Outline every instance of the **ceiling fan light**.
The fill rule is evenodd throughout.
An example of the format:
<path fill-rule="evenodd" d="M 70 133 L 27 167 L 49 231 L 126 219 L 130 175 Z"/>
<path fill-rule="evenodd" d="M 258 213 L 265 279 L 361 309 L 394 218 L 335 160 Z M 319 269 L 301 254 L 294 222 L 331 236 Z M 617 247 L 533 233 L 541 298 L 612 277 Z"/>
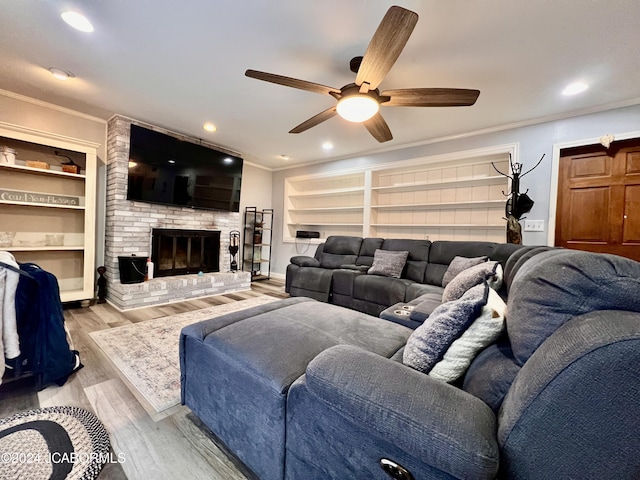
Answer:
<path fill-rule="evenodd" d="M 356 123 L 363 122 L 374 116 L 379 110 L 379 104 L 372 96 L 357 94 L 342 98 L 337 104 L 337 112 L 343 119 Z"/>

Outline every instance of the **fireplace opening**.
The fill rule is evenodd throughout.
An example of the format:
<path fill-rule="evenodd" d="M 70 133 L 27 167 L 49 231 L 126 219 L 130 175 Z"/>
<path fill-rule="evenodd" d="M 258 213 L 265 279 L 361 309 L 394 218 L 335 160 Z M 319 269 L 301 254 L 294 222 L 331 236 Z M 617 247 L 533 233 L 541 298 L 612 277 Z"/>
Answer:
<path fill-rule="evenodd" d="M 160 229 L 152 228 L 152 260 L 154 264 L 155 277 L 198 273 L 219 272 L 220 236 L 220 231 L 204 230 Z"/>

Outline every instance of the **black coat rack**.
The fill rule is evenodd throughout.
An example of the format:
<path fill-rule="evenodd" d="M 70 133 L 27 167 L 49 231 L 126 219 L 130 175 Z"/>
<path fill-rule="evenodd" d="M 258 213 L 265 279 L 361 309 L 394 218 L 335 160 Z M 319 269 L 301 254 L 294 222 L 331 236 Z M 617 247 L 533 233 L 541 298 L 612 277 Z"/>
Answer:
<path fill-rule="evenodd" d="M 522 174 L 522 164 L 518 162 L 513 162 L 511 154 L 509 154 L 509 161 L 511 174 L 502 172 L 491 162 L 492 167 L 500 174 L 511 180 L 511 189 L 509 193 L 501 192 L 508 197 L 505 206 L 505 212 L 507 224 L 507 230 L 506 235 L 507 239 L 507 243 L 522 244 L 521 226 L 519 222 L 523 215 L 529 212 L 535 203 L 527 194 L 529 190 L 527 189 L 524 193 L 520 193 L 520 179 L 538 167 L 546 154 L 543 154 L 539 161 L 530 169 Z"/>

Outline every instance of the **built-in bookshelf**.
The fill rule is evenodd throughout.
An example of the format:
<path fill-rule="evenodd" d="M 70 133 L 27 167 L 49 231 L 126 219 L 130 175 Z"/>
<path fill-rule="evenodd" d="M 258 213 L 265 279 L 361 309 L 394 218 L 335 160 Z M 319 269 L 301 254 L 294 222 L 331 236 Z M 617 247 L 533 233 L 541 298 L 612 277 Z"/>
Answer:
<path fill-rule="evenodd" d="M 297 230 L 319 231 L 322 239 L 332 235 L 361 235 L 364 217 L 364 208 L 365 188 L 364 184 L 365 172 L 360 172 L 353 174 L 345 174 L 315 177 L 300 177 L 287 179 L 285 184 L 286 220 L 284 227 L 284 239 L 289 240 L 295 238 Z"/>
<path fill-rule="evenodd" d="M 0 125 L 0 146 L 8 147 L 16 151 L 15 159 L 10 162 L 0 162 L 0 220 L 2 239 L 0 250 L 7 250 L 21 263 L 35 263 L 56 276 L 60 287 L 60 297 L 63 302 L 89 299 L 94 297 L 95 215 L 97 144 L 14 126 Z M 74 164 L 73 172 L 67 172 L 64 165 Z"/>
<path fill-rule="evenodd" d="M 331 235 L 351 235 L 390 238 L 408 238 L 438 240 L 472 240 L 505 241 L 505 195 L 509 188 L 508 179 L 497 172 L 493 165 L 499 170 L 505 172 L 509 170 L 509 154 L 514 152 L 516 146 L 507 146 L 439 158 L 418 159 L 386 165 L 357 172 L 335 173 L 323 176 L 293 177 L 285 179 L 286 220 L 283 233 L 284 241 L 293 241 L 297 230 L 312 230 L 321 232 L 319 242 Z"/>

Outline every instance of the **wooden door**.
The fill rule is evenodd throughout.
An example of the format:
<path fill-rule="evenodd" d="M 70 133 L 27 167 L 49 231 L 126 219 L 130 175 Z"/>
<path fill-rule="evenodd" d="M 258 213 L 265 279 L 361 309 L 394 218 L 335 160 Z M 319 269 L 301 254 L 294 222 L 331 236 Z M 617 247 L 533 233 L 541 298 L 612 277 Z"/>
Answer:
<path fill-rule="evenodd" d="M 600 145 L 594 145 L 564 150 L 561 153 L 559 173 L 558 198 L 555 245 L 567 248 L 620 255 L 640 261 L 640 138 L 628 141 L 613 142 L 608 150 Z"/>

